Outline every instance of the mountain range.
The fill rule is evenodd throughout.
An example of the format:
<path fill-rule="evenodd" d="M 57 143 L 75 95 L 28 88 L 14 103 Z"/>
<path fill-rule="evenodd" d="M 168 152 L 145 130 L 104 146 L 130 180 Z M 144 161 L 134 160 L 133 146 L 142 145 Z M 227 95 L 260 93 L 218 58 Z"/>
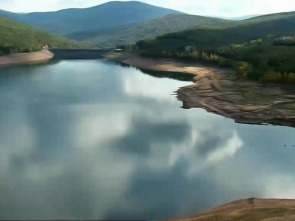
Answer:
<path fill-rule="evenodd" d="M 212 49 L 230 44 L 234 44 L 251 41 L 252 40 L 269 38 L 272 39 L 284 36 L 293 36 L 295 29 L 295 12 L 287 12 L 283 13 L 280 13 L 260 16 L 249 19 L 227 23 L 210 25 L 199 26 L 192 29 L 168 34 L 159 37 L 153 42 L 155 47 L 174 48 L 184 47 L 186 45 L 193 45 L 201 49 Z"/>
<path fill-rule="evenodd" d="M 101 47 L 112 47 L 118 44 L 134 43 L 143 38 L 152 38 L 164 34 L 184 30 L 199 24 L 213 24 L 227 21 L 223 19 L 185 14 L 181 12 L 151 5 L 136 1 L 121 2 L 119 1 L 114 1 L 92 7 L 81 9 L 68 9 L 52 12 L 38 12 L 23 14 L 16 13 L 0 10 L 0 16 L 6 17 L 35 27 L 59 35 L 80 41 L 90 46 Z"/>
<path fill-rule="evenodd" d="M 260 16 L 244 20 L 238 21 L 194 15 L 190 15 L 174 10 L 159 7 L 135 1 L 122 2 L 120 1 L 115 1 L 88 8 L 78 9 L 66 9 L 53 12 L 16 13 L 0 10 L 0 16 L 14 20 L 22 23 L 30 30 L 35 30 L 39 29 L 45 31 L 44 33 L 51 33 L 81 42 L 86 47 L 100 47 L 109 48 L 119 44 L 132 44 L 142 39 L 153 39 L 159 37 L 158 41 L 164 42 L 174 47 L 181 45 L 193 44 L 205 47 L 215 47 L 219 45 L 251 40 L 257 38 L 273 34 L 277 36 L 286 35 L 294 31 L 295 19 L 295 13 L 292 12 Z M 15 34 L 17 29 L 13 29 L 14 25 L 6 20 L 1 20 L 7 22 L 11 25 L 12 29 L 3 29 L 6 33 L 10 32 Z M 27 39 L 32 39 L 26 33 Z M 34 29 L 28 27 L 33 25 Z M 0 40 L 4 37 L 0 36 Z"/>
<path fill-rule="evenodd" d="M 105 47 L 112 47 L 116 45 L 120 45 L 136 43 L 138 40 L 145 39 L 152 39 L 158 36 L 165 34 L 184 30 L 193 28 L 199 25 L 224 24 L 231 23 L 231 21 L 215 18 L 194 15 L 182 14 L 171 14 L 158 18 L 154 19 L 133 24 L 126 25 L 115 28 L 111 28 L 103 30 L 96 30 L 76 32 L 68 35 L 66 37 L 80 41 L 91 46 L 98 47 L 104 46 Z"/>
<path fill-rule="evenodd" d="M 52 12 L 39 12 L 23 14 L 13 13 L 5 11 L 0 11 L 0 16 L 7 17 L 51 32 L 56 34 L 65 36 L 75 32 L 94 30 L 100 30 L 113 28 L 128 24 L 144 21 L 161 17 L 170 14 L 181 14 L 181 12 L 169 9 L 154 6 L 134 1 L 127 2 L 113 1 L 115 2 L 110 2 L 93 7 L 80 9 L 68 9 Z"/>

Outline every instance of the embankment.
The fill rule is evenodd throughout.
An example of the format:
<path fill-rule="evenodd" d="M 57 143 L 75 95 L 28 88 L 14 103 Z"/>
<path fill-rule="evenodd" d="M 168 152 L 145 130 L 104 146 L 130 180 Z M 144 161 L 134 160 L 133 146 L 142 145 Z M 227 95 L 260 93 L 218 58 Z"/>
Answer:
<path fill-rule="evenodd" d="M 62 60 L 63 59 L 78 59 L 87 60 L 103 58 L 103 55 L 107 52 L 106 50 L 96 49 L 49 49 L 51 53 L 55 54 L 54 55 L 54 59 Z"/>
<path fill-rule="evenodd" d="M 212 67 L 207 66 L 196 63 L 191 63 L 179 61 L 179 60 L 163 58 L 151 58 L 139 56 L 134 54 L 124 53 L 119 53 L 111 52 L 106 54 L 103 56 L 107 59 L 115 61 L 142 69 L 156 71 L 161 71 L 170 72 L 191 74 L 196 76 L 200 75 L 210 75 L 213 73 L 221 72 L 225 70 L 223 70 Z"/>
<path fill-rule="evenodd" d="M 53 58 L 54 54 L 47 50 L 41 50 L 43 51 L 28 53 L 23 53 L 15 54 L 4 56 L 0 56 L 0 66 L 6 66 L 22 64 L 33 63 L 40 62 L 44 62 L 49 60 Z"/>
<path fill-rule="evenodd" d="M 0 67 L 3 66 L 9 66 L 13 65 L 26 64 L 44 62 L 53 59 L 59 60 L 68 59 L 80 59 L 84 60 L 91 59 L 98 59 L 103 58 L 103 55 L 107 52 L 106 50 L 96 49 L 51 49 L 47 50 L 43 50 L 38 52 L 13 54 L 4 56 L 0 56 Z"/>

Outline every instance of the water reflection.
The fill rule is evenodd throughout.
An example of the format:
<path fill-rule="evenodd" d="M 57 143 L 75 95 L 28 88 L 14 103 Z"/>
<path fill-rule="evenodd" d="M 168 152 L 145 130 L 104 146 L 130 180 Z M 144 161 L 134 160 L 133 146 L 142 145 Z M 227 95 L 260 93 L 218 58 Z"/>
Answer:
<path fill-rule="evenodd" d="M 184 81 L 191 82 L 193 81 L 195 76 L 191 74 L 187 73 L 176 72 L 158 71 L 151 70 L 140 68 L 135 68 L 137 69 L 141 71 L 142 73 L 147 74 L 154 77 L 159 78 L 167 78 L 174 79 L 180 81 Z M 120 66 L 130 68 L 134 68 L 130 65 L 125 63 L 119 62 L 116 63 L 120 65 Z"/>
<path fill-rule="evenodd" d="M 199 211 L 236 198 L 263 197 L 295 197 L 294 166 L 295 149 L 283 147 L 292 144 L 294 129 L 282 127 L 242 125 L 236 124 L 231 120 L 208 113 L 202 110 L 184 110 L 179 108 L 180 104 L 172 94 L 177 88 L 189 83 L 168 79 L 159 79 L 142 73 L 138 70 L 99 61 L 64 61 L 53 65 L 39 66 L 27 68 L 18 67 L 2 71 L 0 81 L 0 194 L 0 219 L 153 219 L 191 214 Z"/>

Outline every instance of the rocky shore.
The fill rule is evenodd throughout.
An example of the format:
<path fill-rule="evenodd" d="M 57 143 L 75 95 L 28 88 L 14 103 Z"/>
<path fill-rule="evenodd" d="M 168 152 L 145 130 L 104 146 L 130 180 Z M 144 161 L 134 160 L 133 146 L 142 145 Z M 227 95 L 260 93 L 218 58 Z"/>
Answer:
<path fill-rule="evenodd" d="M 195 63 L 189 63 L 173 59 L 169 59 L 147 58 L 132 54 L 116 53 L 106 53 L 105 58 L 147 70 L 164 71 L 170 72 L 189 73 L 195 75 L 194 80 L 195 84 L 180 88 L 177 92 L 178 99 L 183 102 L 183 108 L 205 108 L 208 112 L 212 112 L 234 120 L 239 123 L 256 124 L 269 124 L 295 127 L 295 88 L 289 85 L 265 84 L 257 82 L 244 80 L 231 80 L 228 73 L 230 71 Z"/>

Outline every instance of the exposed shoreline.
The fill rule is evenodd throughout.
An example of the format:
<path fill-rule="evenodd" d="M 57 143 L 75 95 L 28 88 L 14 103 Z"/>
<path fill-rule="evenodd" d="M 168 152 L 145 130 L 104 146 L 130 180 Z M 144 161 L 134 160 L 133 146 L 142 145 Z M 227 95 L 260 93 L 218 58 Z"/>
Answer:
<path fill-rule="evenodd" d="M 104 58 L 115 61 L 142 69 L 154 71 L 172 72 L 185 73 L 194 75 L 195 77 L 212 75 L 214 73 L 221 73 L 225 71 L 219 68 L 212 67 L 204 65 L 197 63 L 187 62 L 183 62 L 175 59 L 163 58 L 151 58 L 139 56 L 134 54 L 109 52 L 104 55 Z"/>
<path fill-rule="evenodd" d="M 52 59 L 54 55 L 50 51 L 46 50 L 43 50 L 41 51 L 29 53 L 22 53 L 0 56 L 0 67 L 10 66 L 15 65 L 27 64 L 34 63 L 44 62 L 48 61 Z"/>
<path fill-rule="evenodd" d="M 190 62 L 185 62 L 174 59 L 148 58 L 132 54 L 111 52 L 105 54 L 105 58 L 111 60 L 136 67 L 148 70 L 187 73 L 195 75 L 195 84 L 180 88 L 177 92 L 178 99 L 183 102 L 183 108 L 187 109 L 194 108 L 202 108 L 206 110 L 228 118 L 234 119 L 237 123 L 256 124 L 269 124 L 295 127 L 295 88 L 289 85 L 265 84 L 257 82 L 245 80 L 230 80 L 227 74 L 227 70 Z"/>
<path fill-rule="evenodd" d="M 46 62 L 52 59 L 59 60 L 65 60 L 63 59 L 70 60 L 80 59 L 83 60 L 90 60 L 99 59 L 103 58 L 103 53 L 104 55 L 107 51 L 99 49 L 51 49 L 47 50 L 45 49 L 37 52 L 25 53 L 20 53 L 2 56 L 0 56 L 0 67 L 10 66 L 17 65 L 25 64 L 38 63 Z"/>
<path fill-rule="evenodd" d="M 152 58 L 142 57 L 135 54 L 110 52 L 104 53 L 99 51 L 88 53 L 87 50 L 81 55 L 86 56 L 90 55 L 95 57 L 99 57 L 129 65 L 146 70 L 166 72 L 193 74 L 195 83 L 185 87 L 179 88 L 177 92 L 177 98 L 183 102 L 183 108 L 187 109 L 194 108 L 201 108 L 225 117 L 233 119 L 238 123 L 257 124 L 269 124 L 295 127 L 295 88 L 291 86 L 272 84 L 264 84 L 257 82 L 242 80 L 230 80 L 227 75 L 227 70 L 215 67 L 203 65 L 198 63 L 186 62 L 174 59 L 160 58 Z M 10 66 L 15 65 L 46 62 L 54 58 L 54 54 L 46 49 L 38 52 L 16 54 L 5 56 L 0 56 L 0 67 Z"/>
<path fill-rule="evenodd" d="M 263 221 L 290 221 L 295 220 L 295 200 L 281 199 L 263 199 L 249 198 L 251 199 L 239 200 L 230 203 L 219 206 L 213 209 L 195 216 L 185 218 L 171 219 L 167 220 L 184 221 L 213 221 L 217 220 L 224 221 L 236 221 L 240 220 Z"/>

